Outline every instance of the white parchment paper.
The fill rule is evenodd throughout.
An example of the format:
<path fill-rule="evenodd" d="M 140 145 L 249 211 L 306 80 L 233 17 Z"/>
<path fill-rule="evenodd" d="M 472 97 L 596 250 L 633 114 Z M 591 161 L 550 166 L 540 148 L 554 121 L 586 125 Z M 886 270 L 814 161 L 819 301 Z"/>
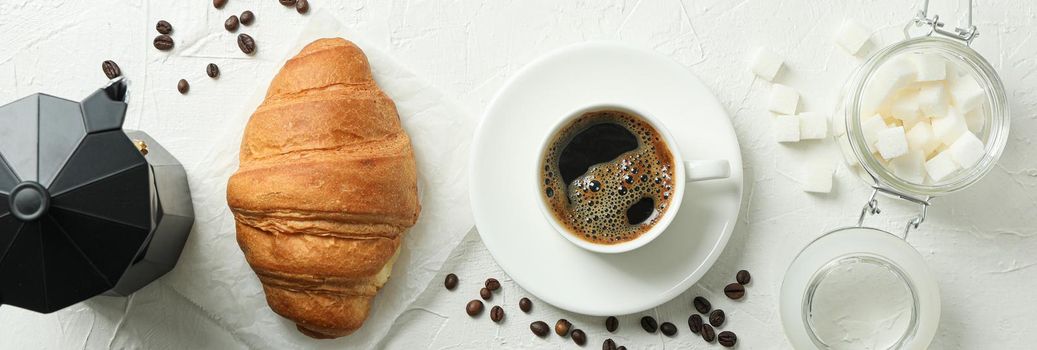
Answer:
<path fill-rule="evenodd" d="M 178 265 L 162 282 L 200 308 L 236 339 L 249 348 L 285 349 L 290 348 L 373 348 L 380 342 L 394 322 L 429 284 L 453 249 L 473 225 L 468 194 L 467 165 L 470 141 L 475 120 L 428 84 L 412 74 L 392 59 L 353 35 L 331 16 L 324 13 L 314 13 L 309 24 L 299 36 L 296 47 L 285 53 L 283 61 L 295 55 L 305 45 L 316 39 L 326 37 L 343 37 L 358 44 L 367 54 L 377 83 L 395 101 L 404 127 L 410 136 L 417 160 L 422 210 L 417 224 L 405 235 L 401 253 L 388 282 L 374 301 L 370 315 L 362 328 L 350 336 L 334 340 L 315 340 L 298 333 L 294 323 L 275 314 L 267 305 L 260 283 L 246 262 L 236 242 L 234 221 L 226 202 L 226 183 L 238 166 L 238 153 L 242 132 L 251 114 L 261 102 L 275 71 L 261 73 L 254 96 L 240 113 L 222 122 L 227 136 L 214 142 L 204 168 L 188 173 L 196 212 L 196 224 Z"/>

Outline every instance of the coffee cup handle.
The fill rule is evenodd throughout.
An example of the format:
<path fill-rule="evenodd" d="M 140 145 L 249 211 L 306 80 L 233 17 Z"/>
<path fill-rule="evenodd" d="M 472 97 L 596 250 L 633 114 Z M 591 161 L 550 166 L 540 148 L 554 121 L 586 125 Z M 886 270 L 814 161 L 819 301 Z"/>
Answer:
<path fill-rule="evenodd" d="M 717 179 L 721 179 L 730 177 L 730 163 L 726 160 L 695 160 L 691 161 L 685 161 L 685 167 L 686 181 L 690 182 Z"/>

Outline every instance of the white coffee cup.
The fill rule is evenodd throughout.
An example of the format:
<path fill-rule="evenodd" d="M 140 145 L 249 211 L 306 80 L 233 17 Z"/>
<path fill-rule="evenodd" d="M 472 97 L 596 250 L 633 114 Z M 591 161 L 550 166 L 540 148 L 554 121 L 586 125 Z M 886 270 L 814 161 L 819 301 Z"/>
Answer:
<path fill-rule="evenodd" d="M 683 160 L 678 146 L 665 126 L 651 115 L 623 105 L 612 103 L 602 103 L 579 109 L 561 118 L 543 137 L 537 159 L 535 188 L 538 195 L 537 202 L 545 218 L 560 235 L 581 248 L 600 253 L 618 253 L 627 252 L 643 246 L 655 239 L 668 227 L 678 213 L 684 195 L 686 182 L 690 182 L 726 178 L 730 177 L 730 163 L 726 160 Z M 571 121 L 587 113 L 606 110 L 620 111 L 639 117 L 653 127 L 664 142 L 674 160 L 673 179 L 686 179 L 682 181 L 674 181 L 668 208 L 649 230 L 634 239 L 614 244 L 605 244 L 588 241 L 579 237 L 580 233 L 572 231 L 557 220 L 545 200 L 540 194 L 543 190 L 541 174 L 545 152 L 558 132 Z M 558 191 L 559 195 L 566 195 L 565 191 Z"/>

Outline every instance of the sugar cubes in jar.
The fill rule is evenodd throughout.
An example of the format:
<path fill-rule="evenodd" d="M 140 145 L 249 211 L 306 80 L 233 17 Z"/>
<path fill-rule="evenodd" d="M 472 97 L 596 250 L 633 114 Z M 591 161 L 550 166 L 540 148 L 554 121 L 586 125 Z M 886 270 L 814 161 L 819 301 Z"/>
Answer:
<path fill-rule="evenodd" d="M 993 166 L 1004 147 L 1008 131 L 1008 111 L 1003 85 L 990 64 L 968 46 L 950 39 L 924 37 L 904 41 L 881 50 L 868 59 L 852 78 L 834 121 L 835 134 L 849 166 L 865 177 L 887 187 L 911 194 L 930 196 L 949 193 L 966 187 L 981 178 Z"/>

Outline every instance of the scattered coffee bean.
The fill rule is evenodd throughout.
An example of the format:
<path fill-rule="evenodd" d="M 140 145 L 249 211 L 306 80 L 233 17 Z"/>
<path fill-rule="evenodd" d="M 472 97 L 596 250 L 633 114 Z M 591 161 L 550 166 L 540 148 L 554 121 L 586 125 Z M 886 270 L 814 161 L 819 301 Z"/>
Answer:
<path fill-rule="evenodd" d="M 715 332 L 712 326 L 705 324 L 702 329 L 701 334 L 702 338 L 707 342 L 711 343 L 714 341 L 715 337 Z"/>
<path fill-rule="evenodd" d="M 538 337 L 546 337 L 549 331 L 548 325 L 544 321 L 536 321 L 532 323 L 531 322 L 530 327 L 531 331 Z"/>
<path fill-rule="evenodd" d="M 582 346 L 586 344 L 587 338 L 585 332 L 579 329 L 577 329 L 572 331 L 571 337 L 574 342 L 579 346 Z"/>
<path fill-rule="evenodd" d="M 610 338 L 604 341 L 602 346 L 602 350 L 617 350 L 617 347 L 615 341 Z"/>
<path fill-rule="evenodd" d="M 221 9 L 226 5 L 228 1 L 226 0 L 213 0 L 213 6 L 217 9 Z"/>
<path fill-rule="evenodd" d="M 524 297 L 522 298 L 521 298 L 519 302 L 519 306 L 522 311 L 526 313 L 530 312 L 532 307 L 532 303 L 530 299 Z"/>
<path fill-rule="evenodd" d="M 606 319 L 605 325 L 607 330 L 614 333 L 617 330 L 618 326 L 618 320 L 615 316 L 611 316 Z"/>
<path fill-rule="evenodd" d="M 285 6 L 295 6 L 297 1 L 298 0 L 279 0 L 280 3 Z"/>
<path fill-rule="evenodd" d="M 694 308 L 701 314 L 707 314 L 711 309 L 711 305 L 709 301 L 705 298 L 701 296 L 694 297 L 693 304 Z"/>
<path fill-rule="evenodd" d="M 644 316 L 640 321 L 642 327 L 646 332 L 651 333 L 655 333 L 658 327 L 656 320 L 650 316 Z"/>
<path fill-rule="evenodd" d="M 555 329 L 555 333 L 560 336 L 565 337 L 569 332 L 571 328 L 572 324 L 565 319 L 560 319 L 556 322 Z"/>
<path fill-rule="evenodd" d="M 247 26 L 251 25 L 254 21 L 255 20 L 255 16 L 253 12 L 248 10 L 246 10 L 239 15 L 239 19 L 241 24 Z"/>
<path fill-rule="evenodd" d="M 236 15 L 232 15 L 226 19 L 224 25 L 225 29 L 230 32 L 234 32 L 238 29 L 239 25 L 239 20 L 237 16 Z"/>
<path fill-rule="evenodd" d="M 309 8 L 308 4 L 308 0 L 298 0 L 297 4 L 296 5 L 296 9 L 299 14 L 305 14 L 308 12 Z"/>
<path fill-rule="evenodd" d="M 180 79 L 177 85 L 177 89 L 181 94 L 185 94 L 189 91 L 190 87 L 188 81 L 184 79 Z"/>
<path fill-rule="evenodd" d="M 665 322 L 660 325 L 660 330 L 664 335 L 672 337 L 673 336 L 678 332 L 677 328 L 673 323 L 667 322 Z"/>
<path fill-rule="evenodd" d="M 485 283 L 485 286 L 488 290 L 493 291 L 500 289 L 501 285 L 499 281 L 497 279 L 493 278 L 488 278 Z"/>
<path fill-rule="evenodd" d="M 717 339 L 719 343 L 723 346 L 729 348 L 734 347 L 737 341 L 737 337 L 735 333 L 728 331 L 723 331 L 718 334 Z"/>
<path fill-rule="evenodd" d="M 492 297 L 492 292 L 490 292 L 490 290 L 486 288 L 482 288 L 480 291 L 480 295 L 483 300 L 490 300 Z"/>
<path fill-rule="evenodd" d="M 209 77 L 214 78 L 218 77 L 220 73 L 219 69 L 217 65 L 213 63 L 209 63 L 206 68 L 206 73 Z M 447 281 L 448 289 L 453 289 L 453 287 L 449 286 L 450 276 L 453 276 L 453 286 L 456 287 L 457 279 L 456 275 L 451 274 L 447 276 Z"/>
<path fill-rule="evenodd" d="M 751 277 L 750 273 L 746 270 L 741 270 L 737 272 L 736 276 L 736 280 L 739 284 L 744 285 L 748 284 L 750 282 L 751 278 Z"/>
<path fill-rule="evenodd" d="M 491 309 L 490 313 L 490 317 L 492 321 L 496 323 L 500 323 L 503 319 L 505 315 L 504 312 L 503 308 L 500 306 L 495 306 Z"/>
<path fill-rule="evenodd" d="M 444 286 L 449 290 L 454 290 L 456 287 L 458 283 L 458 278 L 456 274 L 450 273 L 445 278 L 444 282 Z M 210 64 L 211 69 L 212 68 L 216 68 L 214 64 Z M 210 76 L 212 76 L 211 73 Z M 217 72 L 218 74 L 218 69 Z"/>
<path fill-rule="evenodd" d="M 700 315 L 696 314 L 692 314 L 688 320 L 689 328 L 692 332 L 697 334 L 701 332 L 704 322 Z"/>
<path fill-rule="evenodd" d="M 254 39 L 250 36 L 243 33 L 238 35 L 237 42 L 239 49 L 244 53 L 248 55 L 252 55 L 256 49 L 256 45 Z"/>
<path fill-rule="evenodd" d="M 174 42 L 170 35 L 162 34 L 154 38 L 153 44 L 155 48 L 162 51 L 166 51 L 171 50 L 174 46 Z"/>
<path fill-rule="evenodd" d="M 709 315 L 709 323 L 714 327 L 721 327 L 724 323 L 726 319 L 724 311 L 720 309 L 717 309 L 712 311 Z"/>
<path fill-rule="evenodd" d="M 741 299 L 745 294 L 745 289 L 743 285 L 736 283 L 732 283 L 727 285 L 724 289 L 725 295 L 731 299 L 736 299 L 734 300 Z"/>
<path fill-rule="evenodd" d="M 481 313 L 483 309 L 483 303 L 478 300 L 471 300 L 466 306 L 466 311 L 469 316 L 475 316 Z"/>
<path fill-rule="evenodd" d="M 120 67 L 113 61 L 107 60 L 102 63 L 102 70 L 109 79 L 113 79 L 122 75 Z"/>
<path fill-rule="evenodd" d="M 157 22 L 156 26 L 156 30 L 161 34 L 169 34 L 171 33 L 173 29 L 170 23 L 164 20 L 161 20 Z"/>

